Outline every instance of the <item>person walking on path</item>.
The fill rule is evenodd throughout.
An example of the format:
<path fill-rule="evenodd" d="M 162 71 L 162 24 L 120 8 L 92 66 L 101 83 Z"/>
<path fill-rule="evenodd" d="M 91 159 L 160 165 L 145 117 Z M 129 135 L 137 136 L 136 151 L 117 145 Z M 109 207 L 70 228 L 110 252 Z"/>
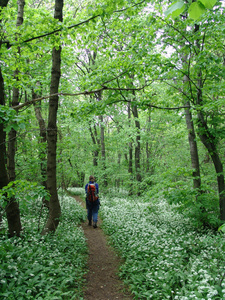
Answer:
<path fill-rule="evenodd" d="M 93 220 L 93 227 L 96 228 L 97 228 L 98 214 L 99 207 L 100 205 L 98 193 L 99 193 L 99 187 L 95 180 L 94 176 L 90 176 L 89 179 L 89 184 L 88 182 L 85 186 L 86 198 L 87 218 L 88 218 L 88 225 L 91 226 L 92 224 L 92 218 Z"/>

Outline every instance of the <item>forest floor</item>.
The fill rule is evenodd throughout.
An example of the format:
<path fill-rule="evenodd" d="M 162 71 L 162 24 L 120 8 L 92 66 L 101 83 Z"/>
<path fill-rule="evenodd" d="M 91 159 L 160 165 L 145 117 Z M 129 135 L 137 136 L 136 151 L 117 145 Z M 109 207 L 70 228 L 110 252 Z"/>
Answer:
<path fill-rule="evenodd" d="M 98 228 L 94 229 L 92 226 L 88 226 L 88 222 L 87 221 L 81 224 L 84 231 L 85 237 L 86 237 L 89 251 L 88 272 L 86 276 L 86 286 L 84 292 L 84 300 L 113 300 L 120 299 L 118 300 L 130 299 L 130 300 L 134 299 L 128 289 L 123 283 L 118 276 L 118 270 L 121 263 L 120 259 L 109 245 L 108 246 L 107 238 L 104 234 L 101 228 L 102 219 L 99 219 L 98 224 Z M 76 200 L 84 206 L 85 206 L 84 201 L 78 196 L 74 196 Z"/>

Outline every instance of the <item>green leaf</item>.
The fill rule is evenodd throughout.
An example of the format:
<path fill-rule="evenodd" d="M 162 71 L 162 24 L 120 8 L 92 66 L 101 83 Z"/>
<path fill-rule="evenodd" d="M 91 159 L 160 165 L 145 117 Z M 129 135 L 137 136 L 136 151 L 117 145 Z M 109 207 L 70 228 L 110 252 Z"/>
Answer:
<path fill-rule="evenodd" d="M 195 20 L 199 19 L 202 14 L 206 11 L 206 8 L 202 4 L 198 2 L 195 2 L 191 4 L 188 10 L 189 16 L 191 18 L 194 20 Z"/>
<path fill-rule="evenodd" d="M 212 9 L 214 5 L 215 5 L 217 1 L 215 0 L 200 0 L 200 2 L 206 7 L 204 8 L 211 9 Z"/>
<path fill-rule="evenodd" d="M 223 231 L 221 232 L 225 233 L 225 224 L 221 225 L 218 229 L 218 231 Z"/>
<path fill-rule="evenodd" d="M 175 18 L 181 14 L 184 10 L 185 9 L 185 5 L 183 1 L 179 1 L 177 2 L 176 2 L 169 6 L 169 8 L 165 11 L 165 15 L 168 17 L 171 16 L 169 17 Z"/>

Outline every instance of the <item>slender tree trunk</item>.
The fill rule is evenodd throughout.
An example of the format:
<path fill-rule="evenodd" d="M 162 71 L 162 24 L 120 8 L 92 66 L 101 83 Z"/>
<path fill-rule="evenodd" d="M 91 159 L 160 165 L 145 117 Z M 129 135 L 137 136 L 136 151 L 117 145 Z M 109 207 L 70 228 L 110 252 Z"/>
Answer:
<path fill-rule="evenodd" d="M 194 189 L 198 190 L 197 197 L 200 192 L 201 194 L 201 185 L 200 168 L 198 150 L 194 125 L 192 118 L 192 115 L 190 109 L 190 102 L 186 100 L 185 106 L 187 106 L 187 108 L 185 108 L 185 116 L 186 124 L 188 132 L 188 138 L 190 151 L 191 161 L 193 172 L 192 174 L 193 178 L 193 185 Z M 186 88 L 186 84 L 187 84 L 189 80 L 187 76 L 185 76 L 183 80 L 184 85 L 184 89 Z M 183 61 L 186 65 L 187 62 L 186 55 L 183 59 Z"/>
<path fill-rule="evenodd" d="M 106 161 L 105 144 L 105 128 L 103 123 L 104 119 L 103 121 L 103 116 L 99 116 L 100 121 L 101 125 L 100 123 L 101 139 L 100 137 L 101 145 L 101 154 L 102 160 L 103 176 L 104 176 L 103 181 L 103 186 L 106 187 L 107 187 L 108 183 L 107 175 L 106 170 Z"/>
<path fill-rule="evenodd" d="M 15 173 L 15 163 L 16 143 L 17 134 L 16 130 L 12 128 L 10 132 L 9 131 L 8 140 L 9 140 L 8 145 L 8 167 L 9 181 L 14 181 L 16 176 Z M 17 3 L 18 7 L 17 16 L 17 21 L 16 26 L 18 27 L 22 25 L 23 21 L 23 17 L 25 2 L 24 0 L 18 0 Z M 12 106 L 15 106 L 19 104 L 19 89 L 15 84 L 13 87 L 13 93 Z M 18 68 L 17 68 L 14 73 L 14 78 L 17 84 L 19 72 Z M 20 54 L 20 49 L 18 46 L 18 54 Z"/>
<path fill-rule="evenodd" d="M 201 108 L 203 104 L 203 97 L 202 93 L 203 85 L 202 71 L 200 67 L 198 74 L 198 79 L 197 84 L 197 88 L 198 86 L 196 103 L 199 107 L 197 113 L 198 123 L 197 121 L 198 129 L 198 134 L 202 142 L 206 148 L 213 162 L 217 176 L 218 192 L 219 196 L 220 210 L 220 216 L 221 220 L 225 220 L 225 187 L 224 176 L 223 165 L 219 156 L 217 145 L 216 137 L 213 132 L 210 131 L 207 124 L 207 119 L 202 109 Z M 201 47 L 198 39 L 196 39 L 196 46 L 199 51 L 201 51 Z M 200 29 L 200 25 L 195 23 L 195 32 L 198 32 Z"/>
<path fill-rule="evenodd" d="M 0 189 L 1 189 L 8 184 L 8 177 L 5 162 L 6 164 L 5 158 L 6 160 L 6 150 L 5 146 L 6 138 L 4 130 L 4 125 L 3 120 L 0 120 Z M 4 85 L 2 73 L 0 67 L 0 105 L 5 105 L 4 90 Z M 0 1 L 0 8 L 6 7 L 8 3 L 8 0 L 5 1 L 1 0 Z M 2 225 L 2 212 L 0 212 L 0 228 Z M 0 45 L 1 45 L 1 41 L 0 40 Z M 1 23 L 1 18 L 0 21 Z"/>
<path fill-rule="evenodd" d="M 188 106 L 188 108 L 185 108 L 185 114 L 186 124 L 188 132 L 188 136 L 190 151 L 191 160 L 193 172 L 192 174 L 193 176 L 193 185 L 194 189 L 201 191 L 201 186 L 200 169 L 198 151 L 196 139 L 196 136 L 193 122 L 192 117 L 192 115 L 190 111 L 190 103 L 186 101 L 185 106 Z"/>
<path fill-rule="evenodd" d="M 133 172 L 133 148 L 131 140 L 129 143 L 129 149 L 128 164 L 128 174 L 129 172 L 132 176 Z M 129 125 L 131 121 L 131 106 L 129 102 L 128 105 L 128 115 Z M 131 126 L 130 124 L 129 126 Z"/>
<path fill-rule="evenodd" d="M 217 147 L 216 143 L 216 139 L 210 132 L 206 122 L 202 111 L 198 111 L 198 134 L 202 142 L 206 148 L 213 162 L 217 176 L 218 191 L 219 195 L 220 211 L 220 216 L 221 220 L 225 220 L 225 191 L 224 176 L 223 165 L 219 156 Z"/>
<path fill-rule="evenodd" d="M 4 129 L 4 124 L 3 120 L 1 120 L 0 125 L 0 189 L 1 189 L 5 186 L 7 186 L 9 182 L 7 173 L 6 164 L 6 135 Z M 0 68 L 0 105 L 5 106 L 5 99 L 4 86 L 4 82 L 2 74 L 1 67 Z M 0 8 L 6 7 L 9 1 L 10 0 L 0 0 Z M 1 46 L 1 40 L 0 42 L 0 48 Z M 1 23 L 1 18 L 0 21 Z"/>
<path fill-rule="evenodd" d="M 7 204 L 6 209 L 6 213 L 8 224 L 8 229 L 10 238 L 11 237 L 16 235 L 19 236 L 22 229 L 20 217 L 20 214 L 18 202 L 16 202 L 14 197 L 9 199 L 6 193 Z M 9 181 L 9 180 L 6 167 L 6 146 L 5 148 L 6 136 L 4 130 L 4 123 L 0 123 L 0 189 L 8 185 Z M 4 83 L 2 73 L 0 67 L 0 105 L 5 105 L 4 87 Z"/>
<path fill-rule="evenodd" d="M 136 137 L 135 154 L 135 162 L 136 180 L 139 182 L 141 182 L 141 175 L 140 158 L 141 152 L 140 135 L 140 123 L 138 117 L 138 112 L 137 107 L 135 104 L 132 109 L 132 112 L 135 119 L 135 125 L 137 133 L 136 132 Z"/>
<path fill-rule="evenodd" d="M 186 124 L 188 132 L 188 138 L 190 151 L 191 161 L 193 172 L 192 174 L 193 178 L 193 186 L 195 190 L 196 188 L 197 194 L 197 198 L 200 192 L 201 194 L 201 181 L 200 170 L 199 157 L 197 144 L 195 131 L 194 124 L 192 118 L 192 114 L 190 110 L 190 102 L 191 101 L 187 100 L 183 102 L 185 102 L 185 106 L 187 106 L 187 108 L 185 108 L 185 116 Z M 185 75 L 183 79 L 183 87 L 184 91 L 188 89 L 189 83 L 189 77 Z M 188 67 L 187 56 L 186 54 L 182 56 L 182 60 L 184 68 L 187 69 L 187 75 L 189 72 Z"/>
<path fill-rule="evenodd" d="M 42 184 L 46 190 L 47 188 L 47 157 L 46 153 L 47 135 L 47 130 L 46 126 L 45 121 L 42 116 L 41 109 L 41 101 L 38 103 L 33 103 L 34 107 L 35 115 L 38 122 L 39 126 L 40 139 L 39 142 L 41 146 L 41 150 L 39 152 L 40 166 L 41 170 Z M 45 198 L 42 199 L 44 206 L 48 207 L 49 206 L 49 202 L 45 200 Z M 37 94 L 33 92 L 32 95 L 33 99 L 39 98 Z"/>
<path fill-rule="evenodd" d="M 146 172 L 149 173 L 150 171 L 150 152 L 151 154 L 150 147 L 148 141 L 146 143 Z M 148 113 L 147 126 L 147 132 L 149 136 L 150 132 L 151 126 L 150 128 L 151 120 L 151 114 L 150 109 Z"/>
<path fill-rule="evenodd" d="M 45 146 L 44 146 L 47 142 L 47 130 L 46 126 L 45 121 L 42 116 L 41 109 L 41 103 L 34 103 L 34 105 L 35 115 L 39 125 L 40 140 L 41 148 L 39 155 L 39 158 L 41 162 L 40 165 L 41 168 L 42 184 L 45 188 L 47 188 L 47 184 L 46 180 L 47 176 L 46 161 L 46 155 Z M 33 94 L 33 99 L 36 99 L 37 97 L 37 96 L 34 92 Z"/>
<path fill-rule="evenodd" d="M 94 133 L 92 130 L 91 126 L 89 126 L 89 130 L 91 135 L 92 141 L 94 145 L 95 149 L 93 153 L 93 165 L 94 167 L 98 166 L 98 162 L 99 150 L 99 146 L 100 142 L 97 135 L 97 130 L 95 124 L 94 127 Z"/>
<path fill-rule="evenodd" d="M 8 204 L 6 208 L 7 219 L 8 223 L 9 235 L 12 236 L 16 235 L 19 236 L 22 229 L 20 215 L 19 205 L 14 196 L 8 200 Z M 8 136 L 8 151 L 7 155 L 8 161 L 7 160 L 8 170 L 8 181 L 14 181 L 16 177 L 15 172 L 15 163 L 16 143 L 17 133 L 15 129 L 11 129 Z M 17 21 L 16 26 L 18 27 L 22 25 L 23 21 L 23 15 L 24 11 L 25 1 L 19 0 L 17 2 L 18 7 L 17 16 Z M 19 101 L 19 90 L 17 86 L 13 86 L 13 93 L 12 106 L 18 105 Z M 19 71 L 17 68 L 14 73 L 14 77 L 17 83 L 18 79 Z M 20 53 L 20 48 L 18 48 L 18 53 Z M 4 87 L 3 90 L 4 92 Z"/>
<path fill-rule="evenodd" d="M 57 192 L 56 167 L 56 160 L 57 138 L 57 120 L 58 100 L 58 96 L 51 96 L 49 102 L 48 128 L 47 129 L 48 154 L 47 161 L 47 188 L 50 193 L 49 210 L 49 216 L 46 224 L 42 234 L 45 234 L 49 232 L 55 232 L 58 225 L 61 214 L 61 210 Z M 61 73 L 61 45 L 57 50 L 54 46 L 52 53 L 52 64 L 51 79 L 50 94 L 57 94 L 58 92 Z M 55 7 L 54 18 L 62 22 L 63 18 L 62 14 L 63 10 L 63 0 L 55 0 Z"/>
<path fill-rule="evenodd" d="M 6 149 L 5 145 L 6 139 L 6 135 L 4 129 L 4 124 L 2 119 L 0 122 L 0 189 L 1 189 L 5 186 L 7 186 L 9 182 L 6 167 Z M 4 90 L 4 85 L 2 73 L 0 67 L 0 105 L 5 105 Z M 0 224 L 1 226 L 2 220 L 2 214 L 1 217 Z"/>
<path fill-rule="evenodd" d="M 133 181 L 134 177 L 133 170 L 133 147 L 132 138 L 130 135 L 130 140 L 128 146 L 129 151 L 128 152 L 128 173 L 130 174 L 129 191 L 129 195 L 132 195 L 133 191 Z M 132 104 L 128 103 L 128 115 L 129 127 L 131 127 L 131 105 Z"/>

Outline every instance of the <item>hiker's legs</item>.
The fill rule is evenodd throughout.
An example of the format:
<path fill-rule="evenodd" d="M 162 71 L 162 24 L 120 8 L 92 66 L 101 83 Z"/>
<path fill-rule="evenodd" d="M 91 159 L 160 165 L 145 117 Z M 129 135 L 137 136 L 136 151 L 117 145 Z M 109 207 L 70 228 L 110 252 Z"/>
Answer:
<path fill-rule="evenodd" d="M 92 209 L 89 207 L 87 211 L 87 217 L 90 222 L 92 219 Z"/>
<path fill-rule="evenodd" d="M 89 222 L 89 224 L 92 220 L 92 207 L 91 202 L 90 204 L 87 200 L 86 204 L 87 212 L 87 218 Z"/>
<path fill-rule="evenodd" d="M 93 222 L 96 223 L 97 223 L 98 219 L 98 213 L 99 207 L 99 203 L 97 203 L 93 206 L 92 210 Z"/>

